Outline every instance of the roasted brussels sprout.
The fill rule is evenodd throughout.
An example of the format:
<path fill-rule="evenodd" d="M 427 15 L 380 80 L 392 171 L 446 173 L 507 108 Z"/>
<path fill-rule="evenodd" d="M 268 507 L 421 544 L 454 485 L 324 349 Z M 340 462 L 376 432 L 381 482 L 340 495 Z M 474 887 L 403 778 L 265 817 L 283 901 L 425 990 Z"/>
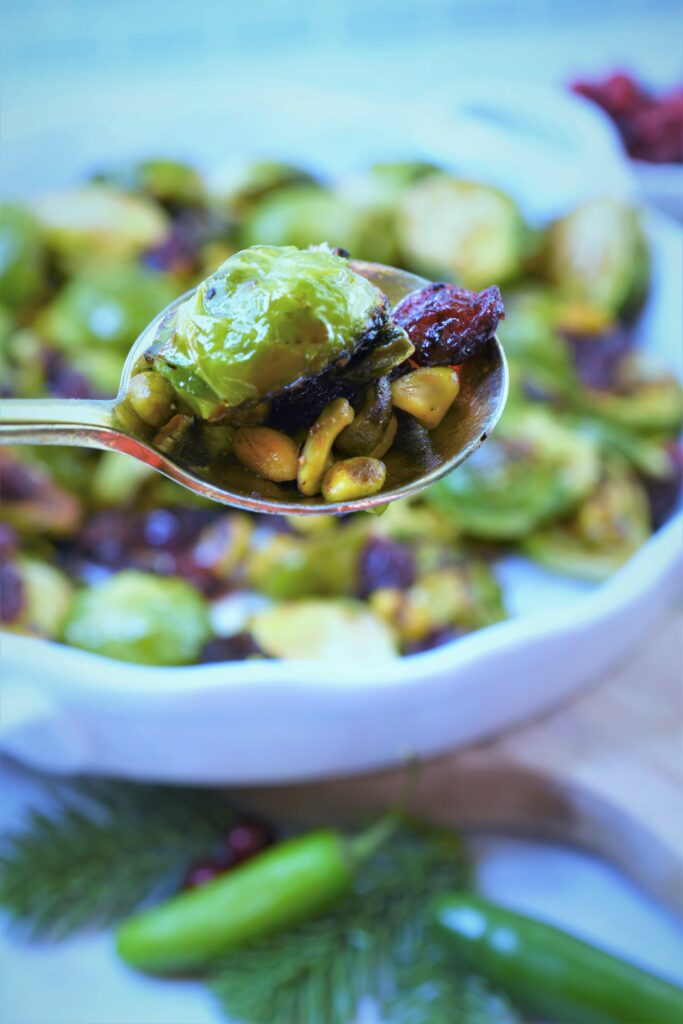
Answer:
<path fill-rule="evenodd" d="M 95 261 L 127 260 L 162 242 L 167 234 L 169 225 L 167 216 L 157 204 L 145 197 L 127 194 L 103 185 L 91 185 L 77 190 L 53 194 L 37 201 L 35 209 L 49 245 L 69 268 L 88 267 Z"/>
<path fill-rule="evenodd" d="M 24 310 L 39 298 L 46 288 L 44 244 L 40 225 L 32 213 L 18 204 L 5 203 L 0 206 L 0 305 L 12 310 Z"/>
<path fill-rule="evenodd" d="M 83 590 L 76 595 L 64 627 L 63 637 L 66 642 L 90 652 L 125 661 L 151 665 L 183 665 L 197 660 L 201 648 L 211 635 L 207 603 L 197 590 L 184 580 L 164 578 L 135 570 L 124 570 L 103 583 Z"/>
<path fill-rule="evenodd" d="M 295 187 L 316 185 L 316 179 L 309 171 L 294 165 L 276 161 L 258 160 L 242 166 L 236 166 L 222 183 L 222 192 L 229 212 L 234 216 L 243 217 L 268 196 Z M 258 239 L 264 242 L 268 239 Z"/>
<path fill-rule="evenodd" d="M 421 642 L 433 634 L 448 628 L 456 635 L 496 622 L 504 617 L 501 590 L 493 575 L 483 563 L 472 561 L 464 562 L 422 573 L 407 590 L 384 588 L 374 591 L 369 599 L 371 608 L 390 625 L 404 647 Z"/>
<path fill-rule="evenodd" d="M 566 294 L 592 302 L 612 313 L 627 316 L 637 312 L 647 292 L 649 277 L 649 255 L 647 242 L 637 210 L 613 199 L 606 198 L 587 201 L 553 224 L 549 232 L 545 264 L 549 280 Z"/>
<path fill-rule="evenodd" d="M 201 203 L 206 195 L 201 177 L 196 170 L 187 164 L 177 161 L 165 159 L 150 159 L 115 168 L 96 174 L 93 180 L 99 184 L 105 184 L 124 191 L 144 194 L 173 209 L 184 206 L 193 206 Z"/>
<path fill-rule="evenodd" d="M 570 511 L 596 486 L 601 471 L 597 448 L 589 439 L 576 435 L 550 414 L 540 409 L 528 408 L 504 416 L 493 437 L 464 466 L 427 490 L 427 499 L 446 516 L 450 516 L 466 534 L 484 539 L 502 541 L 520 540 L 544 523 Z"/>
<path fill-rule="evenodd" d="M 584 500 L 569 519 L 534 533 L 522 542 L 523 551 L 551 570 L 596 581 L 603 580 L 628 560 L 631 556 L 649 537 L 651 530 L 647 495 L 642 485 L 633 472 L 621 461 L 611 458 L 606 464 L 597 489 Z"/>
<path fill-rule="evenodd" d="M 322 243 L 342 248 L 358 256 L 358 214 L 352 205 L 330 190 L 315 186 L 298 186 L 279 191 L 267 197 L 255 207 L 243 222 L 240 237 L 245 246 L 265 245 L 276 246 L 294 246 L 301 248 Z"/>
<path fill-rule="evenodd" d="M 261 593 L 278 600 L 312 596 L 349 596 L 355 593 L 358 556 L 366 535 L 363 523 L 345 525 L 343 535 L 334 529 L 306 534 L 276 534 L 249 554 L 245 567 L 247 582 Z"/>
<path fill-rule="evenodd" d="M 618 366 L 613 387 L 608 390 L 586 389 L 576 395 L 575 408 L 600 417 L 614 424 L 647 434 L 676 434 L 683 423 L 683 389 L 674 377 L 634 355 L 623 359 Z"/>
<path fill-rule="evenodd" d="M 400 200 L 398 216 L 400 244 L 407 264 L 432 279 L 447 278 L 476 290 L 495 282 L 502 283 L 520 274 L 525 253 L 526 229 L 518 209 L 508 196 L 492 187 L 458 179 L 444 173 L 427 177 L 406 191 Z"/>
<path fill-rule="evenodd" d="M 129 348 L 142 330 L 175 296 L 175 288 L 168 279 L 141 266 L 120 266 L 113 268 L 100 268 L 81 273 L 70 280 L 40 318 L 39 327 L 47 339 L 66 352 L 78 352 L 79 366 L 83 358 L 87 362 L 89 352 L 100 346 L 116 351 L 120 373 Z"/>
<path fill-rule="evenodd" d="M 351 270 L 345 260 L 324 248 L 302 251 L 289 247 L 256 246 L 232 256 L 184 302 L 162 328 L 152 353 L 155 368 L 169 380 L 183 401 L 204 419 L 220 419 L 240 408 L 301 387 L 303 381 L 314 378 L 358 352 L 368 340 L 402 338 L 404 345 L 394 358 L 399 363 L 412 348 L 403 332 L 392 324 L 386 300 L 374 286 Z"/>
<path fill-rule="evenodd" d="M 259 647 L 271 657 L 288 658 L 337 660 L 347 658 L 350 649 L 361 651 L 364 662 L 388 659 L 398 654 L 391 630 L 362 603 L 348 599 L 309 600 L 286 602 L 256 615 L 251 624 L 251 630 Z"/>
<path fill-rule="evenodd" d="M 74 588 L 66 575 L 48 562 L 41 559 L 21 555 L 14 561 L 2 565 L 2 571 L 6 581 L 8 570 L 14 572 L 17 591 L 16 614 L 6 617 L 6 597 L 3 586 L 1 625 L 13 631 L 30 633 L 53 639 L 59 638 L 73 598 Z"/>

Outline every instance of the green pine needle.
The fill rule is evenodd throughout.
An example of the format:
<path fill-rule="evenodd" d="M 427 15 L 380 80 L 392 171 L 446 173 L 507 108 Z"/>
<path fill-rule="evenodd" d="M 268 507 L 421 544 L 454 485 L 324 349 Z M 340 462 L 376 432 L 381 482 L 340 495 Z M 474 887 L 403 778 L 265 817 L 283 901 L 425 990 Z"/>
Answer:
<path fill-rule="evenodd" d="M 5 839 L 0 854 L 0 903 L 31 937 L 51 936 L 57 939 L 85 927 L 103 927 L 126 916 L 151 897 L 162 896 L 176 888 L 194 859 L 213 854 L 218 840 L 234 821 L 234 813 L 219 793 L 205 790 L 115 782 L 86 781 L 54 787 L 54 800 L 46 811 L 32 810 L 23 828 Z"/>
<path fill-rule="evenodd" d="M 360 999 L 369 995 L 377 1001 L 386 1019 L 399 1024 L 493 1024 L 510 1024 L 517 1019 L 500 999 L 494 1002 L 483 985 L 468 978 L 461 982 L 454 973 L 453 964 L 432 945 L 425 914 L 430 899 L 438 893 L 467 884 L 467 868 L 461 842 L 450 832 L 405 827 L 359 871 L 353 894 L 327 914 L 300 927 L 227 956 L 211 983 L 225 1014 L 250 1024 L 346 1024 L 354 1018 Z M 404 981 L 417 963 L 424 971 L 414 982 L 422 990 L 419 998 Z M 426 1010 L 420 1011 L 420 999 L 426 998 Z"/>

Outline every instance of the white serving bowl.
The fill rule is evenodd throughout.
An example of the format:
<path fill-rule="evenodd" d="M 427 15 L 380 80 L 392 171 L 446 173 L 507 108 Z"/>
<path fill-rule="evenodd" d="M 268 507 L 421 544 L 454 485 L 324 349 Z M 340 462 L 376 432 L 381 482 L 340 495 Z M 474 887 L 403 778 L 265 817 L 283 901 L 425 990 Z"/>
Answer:
<path fill-rule="evenodd" d="M 241 662 L 169 669 L 141 667 L 105 659 L 53 643 L 11 634 L 2 637 L 0 749 L 39 769 L 65 773 L 90 772 L 144 779 L 221 784 L 287 781 L 355 772 L 391 764 L 413 754 L 425 756 L 476 740 L 544 710 L 599 676 L 640 644 L 663 609 L 675 599 L 683 576 L 682 513 L 650 539 L 621 571 L 598 587 L 550 574 L 515 555 L 498 567 L 512 618 L 432 651 L 404 659 L 364 664 L 362 651 L 351 651 L 345 664 L 303 661 Z M 469 89 L 459 96 L 460 110 L 422 109 L 414 115 L 406 135 L 413 152 L 508 187 L 531 219 L 542 220 L 593 194 L 634 195 L 634 184 L 602 119 L 584 105 L 557 92 L 529 87 L 501 110 L 507 129 L 496 128 L 495 90 L 483 90 L 479 107 Z M 683 228 L 663 216 L 648 218 L 653 257 L 653 286 L 640 326 L 642 346 L 683 375 Z M 348 167 L 396 155 L 397 125 L 378 139 L 376 114 L 356 105 L 353 133 L 329 132 L 331 171 L 344 156 Z M 292 134 L 304 160 L 323 151 L 310 134 L 310 112 L 294 97 L 289 105 Z M 548 180 L 553 159 L 579 161 L 573 172 Z M 523 111 L 522 146 L 513 128 Z M 561 123 L 563 130 L 547 131 L 539 121 Z M 321 98 L 321 112 L 328 120 L 330 96 Z M 529 123 L 536 111 L 538 131 Z"/>

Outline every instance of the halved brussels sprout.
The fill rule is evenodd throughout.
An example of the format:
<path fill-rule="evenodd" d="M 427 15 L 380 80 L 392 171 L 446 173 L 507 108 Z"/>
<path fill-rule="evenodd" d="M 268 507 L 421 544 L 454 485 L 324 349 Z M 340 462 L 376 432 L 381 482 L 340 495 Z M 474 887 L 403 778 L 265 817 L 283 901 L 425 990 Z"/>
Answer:
<path fill-rule="evenodd" d="M 360 602 L 349 599 L 331 599 L 326 599 L 286 602 L 264 611 L 255 616 L 251 623 L 251 631 L 259 647 L 270 657 L 343 661 L 349 657 L 349 651 L 357 651 L 364 662 L 393 658 L 397 653 L 395 642 L 389 627 Z"/>
<path fill-rule="evenodd" d="M 155 368 L 168 379 L 185 402 L 204 419 L 219 419 L 239 409 L 290 391 L 298 393 L 303 383 L 343 364 L 370 342 L 377 343 L 372 351 L 384 352 L 382 341 L 403 340 L 403 350 L 395 353 L 394 362 L 401 361 L 410 345 L 404 332 L 393 324 L 385 297 L 368 281 L 351 270 L 346 261 L 326 248 L 300 251 L 293 247 L 255 246 L 228 259 L 210 278 L 203 282 L 162 328 L 151 352 Z"/>
<path fill-rule="evenodd" d="M 412 645 L 424 640 L 431 634 L 450 628 L 457 632 L 467 632 L 501 620 L 505 615 L 500 587 L 492 573 L 482 562 L 464 561 L 459 564 L 450 565 L 420 574 L 414 584 L 406 590 L 387 588 L 376 590 L 370 597 L 370 607 L 388 623 L 403 645 Z"/>
<path fill-rule="evenodd" d="M 357 210 L 339 195 L 327 189 L 313 185 L 293 187 L 277 191 L 260 202 L 246 218 L 241 227 L 240 235 L 243 245 L 295 246 L 304 249 L 310 245 L 326 243 L 333 247 L 342 247 L 357 257 L 359 224 Z"/>
<path fill-rule="evenodd" d="M 40 225 L 33 214 L 21 205 L 4 202 L 0 207 L 0 304 L 12 310 L 20 310 L 30 305 L 40 297 L 46 286 L 44 242 Z"/>
<path fill-rule="evenodd" d="M 552 526 L 531 535 L 522 542 L 524 552 L 551 570 L 595 581 L 602 581 L 627 561 L 649 537 L 651 530 L 647 493 L 638 479 L 621 460 L 610 458 L 605 465 L 602 477 L 597 489 L 582 502 L 569 520 Z"/>
<path fill-rule="evenodd" d="M 26 632 L 53 639 L 60 637 L 63 625 L 72 603 L 74 589 L 66 575 L 52 565 L 40 559 L 21 555 L 17 560 L 16 564 L 22 588 L 22 604 L 19 616 L 8 625 L 12 631 Z"/>
<path fill-rule="evenodd" d="M 50 536 L 73 535 L 82 520 L 82 504 L 73 494 L 54 479 L 51 474 L 32 457 L 31 462 L 24 458 L 20 459 L 8 449 L 0 450 L 0 490 L 2 497 L 0 504 L 0 521 L 8 523 L 22 534 L 46 534 Z"/>
<path fill-rule="evenodd" d="M 564 395 L 576 385 L 576 377 L 568 347 L 558 332 L 558 319 L 560 315 L 560 303 L 557 295 L 549 289 L 535 286 L 522 289 L 506 297 L 506 319 L 498 325 L 498 335 L 509 359 L 517 365 L 525 384 L 543 393 Z"/>
<path fill-rule="evenodd" d="M 186 205 L 197 205 L 203 201 L 205 193 L 201 177 L 196 170 L 187 164 L 178 161 L 165 159 L 149 159 L 114 168 L 96 175 L 93 180 L 127 192 L 143 193 L 162 203 L 173 206 Z"/>
<path fill-rule="evenodd" d="M 266 197 L 293 187 L 315 185 L 317 180 L 310 172 L 298 166 L 276 161 L 259 160 L 231 168 L 221 183 L 221 193 L 225 199 L 229 212 L 241 219 Z"/>
<path fill-rule="evenodd" d="M 165 666 L 189 664 L 197 659 L 201 649 L 211 636 L 208 607 L 206 601 L 196 589 L 182 579 L 166 578 L 133 570 L 124 570 L 102 583 L 82 591 L 76 595 L 64 627 L 63 638 L 69 644 L 103 656 L 141 664 Z"/>
<path fill-rule="evenodd" d="M 519 540 L 543 524 L 570 511 L 596 486 L 601 473 L 597 447 L 588 439 L 576 434 L 543 409 L 528 408 L 507 412 L 494 434 L 480 450 L 453 474 L 429 488 L 425 497 L 446 516 L 451 517 L 464 532 L 478 538 L 501 541 Z"/>
<path fill-rule="evenodd" d="M 628 316 L 637 311 L 646 295 L 649 281 L 649 249 L 637 210 L 610 197 L 585 202 L 551 226 L 548 236 L 545 264 L 548 278 L 566 294 L 592 302 L 615 314 Z"/>
<path fill-rule="evenodd" d="M 617 425 L 650 434 L 676 434 L 683 424 L 683 388 L 672 375 L 648 363 L 641 357 L 635 355 L 623 359 L 618 366 L 615 388 L 609 390 L 583 389 L 576 397 L 575 407 L 581 410 L 605 419 Z"/>
<path fill-rule="evenodd" d="M 91 185 L 79 189 L 54 194 L 38 200 L 35 209 L 48 243 L 70 267 L 89 267 L 93 260 L 113 261 L 130 259 L 163 241 L 167 234 L 169 225 L 168 217 L 156 203 L 142 196 L 130 195 L 105 185 Z"/>
<path fill-rule="evenodd" d="M 511 198 L 493 187 L 459 179 L 444 173 L 429 176 L 408 189 L 400 199 L 398 214 L 399 240 L 406 264 L 434 280 L 442 279 L 453 280 L 477 291 L 493 282 L 500 284 L 520 274 L 525 253 L 526 229 L 520 213 Z"/>
<path fill-rule="evenodd" d="M 39 318 L 38 327 L 48 340 L 64 351 L 73 352 L 78 350 L 79 367 L 82 359 L 87 360 L 92 346 L 115 350 L 120 374 L 125 356 L 138 335 L 148 324 L 175 296 L 175 287 L 168 279 L 140 265 L 121 265 L 107 268 L 102 267 L 83 272 L 71 279 Z"/>
<path fill-rule="evenodd" d="M 368 532 L 363 521 L 355 522 L 342 529 L 326 530 L 302 535 L 278 534 L 252 551 L 246 560 L 245 573 L 248 583 L 260 592 L 278 600 L 312 596 L 351 596 L 356 590 L 358 557 Z"/>

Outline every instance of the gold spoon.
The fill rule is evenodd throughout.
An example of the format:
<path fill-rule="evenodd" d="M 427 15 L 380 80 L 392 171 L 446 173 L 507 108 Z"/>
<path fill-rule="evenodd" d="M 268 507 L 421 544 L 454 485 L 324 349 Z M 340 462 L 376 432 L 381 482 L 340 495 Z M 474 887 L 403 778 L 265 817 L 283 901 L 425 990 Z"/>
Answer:
<path fill-rule="evenodd" d="M 508 370 L 502 347 L 495 336 L 478 355 L 465 363 L 459 371 L 461 387 L 456 401 L 438 427 L 428 433 L 411 417 L 404 417 L 391 450 L 383 457 L 388 472 L 384 491 L 357 500 L 328 503 L 321 496 L 307 497 L 298 493 L 294 487 L 263 480 L 236 463 L 228 464 L 207 478 L 121 429 L 114 417 L 114 407 L 127 392 L 133 367 L 154 338 L 159 322 L 188 296 L 184 294 L 156 317 L 136 340 L 124 365 L 118 398 L 112 401 L 67 399 L 5 399 L 0 404 L 0 444 L 61 445 L 114 450 L 133 456 L 187 488 L 214 501 L 256 512 L 276 514 L 340 514 L 372 508 L 417 493 L 464 462 L 490 434 L 502 414 L 508 391 Z M 382 290 L 393 307 L 407 295 L 429 284 L 425 279 L 395 268 L 354 260 L 350 266 Z"/>

